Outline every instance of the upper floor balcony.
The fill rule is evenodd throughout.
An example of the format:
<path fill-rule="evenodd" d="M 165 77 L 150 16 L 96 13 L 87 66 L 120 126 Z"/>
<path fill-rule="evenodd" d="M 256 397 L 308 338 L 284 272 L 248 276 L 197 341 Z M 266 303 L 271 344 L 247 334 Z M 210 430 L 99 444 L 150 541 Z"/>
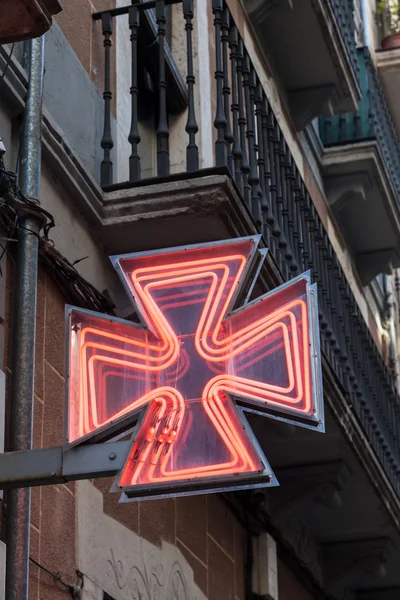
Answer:
<path fill-rule="evenodd" d="M 358 54 L 361 76 L 362 98 L 356 112 L 333 117 L 320 119 L 320 135 L 325 148 L 323 162 L 325 185 L 328 199 L 346 241 L 353 254 L 354 260 L 361 280 L 365 286 L 377 275 L 400 265 L 400 142 L 385 97 L 382 86 L 369 52 L 366 48 L 360 48 Z"/>
<path fill-rule="evenodd" d="M 355 110 L 359 99 L 358 67 L 356 53 L 356 40 L 354 6 L 353 0 L 244 0 L 244 5 L 249 15 L 260 45 L 270 62 L 273 69 L 287 93 L 287 102 L 297 129 L 302 129 L 316 117 L 323 114 L 328 116 L 342 112 Z"/>
<path fill-rule="evenodd" d="M 400 107 L 398 99 L 400 84 L 400 4 L 399 0 L 379 0 L 377 3 L 376 15 L 377 29 L 377 48 L 376 61 L 378 69 L 384 88 L 386 96 L 399 137 L 400 135 Z"/>

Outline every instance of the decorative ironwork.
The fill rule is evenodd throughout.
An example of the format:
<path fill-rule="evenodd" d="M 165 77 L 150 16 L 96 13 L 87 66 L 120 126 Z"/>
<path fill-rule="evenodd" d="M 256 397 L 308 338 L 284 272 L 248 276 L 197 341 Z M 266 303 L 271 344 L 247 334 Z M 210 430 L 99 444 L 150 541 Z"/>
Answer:
<path fill-rule="evenodd" d="M 288 148 L 284 137 L 257 75 L 255 82 L 255 94 L 250 97 L 250 109 L 246 115 L 254 114 L 258 123 L 255 157 L 263 202 L 263 234 L 284 278 L 289 279 L 305 269 L 310 269 L 314 280 L 318 282 L 322 350 L 343 388 L 344 395 L 362 424 L 370 442 L 397 491 L 400 492 L 400 429 L 400 400 L 394 380 L 390 375 L 371 335 L 314 205 Z M 377 137 L 386 160 L 392 160 L 392 165 L 388 167 L 396 190 L 400 169 L 398 143 L 379 81 L 367 50 L 363 49 L 358 52 L 368 70 L 367 116 L 355 121 L 355 128 L 363 129 L 365 119 L 371 124 L 369 132 Z M 243 66 L 248 59 L 250 71 L 254 68 L 231 16 L 230 45 L 231 70 L 237 72 L 237 99 L 233 87 L 231 96 L 235 157 L 242 156 L 241 172 L 244 182 L 244 199 L 253 213 L 253 206 L 249 204 L 246 189 L 251 166 L 247 167 L 249 124 L 243 110 Z M 235 115 L 238 115 L 239 128 L 235 126 Z M 332 120 L 329 124 L 333 136 L 334 130 Z M 252 164 L 255 156 L 249 155 Z M 258 214 L 252 213 L 257 220 Z"/>
<path fill-rule="evenodd" d="M 251 211 L 251 189 L 249 181 L 250 166 L 248 159 L 248 154 L 246 140 L 246 122 L 244 102 L 243 66 L 244 54 L 243 42 L 238 34 L 238 41 L 236 59 L 237 80 L 238 94 L 239 120 L 239 142 L 241 150 L 241 168 L 243 183 L 243 192 L 245 203 Z"/>
<path fill-rule="evenodd" d="M 223 65 L 223 86 L 224 108 L 224 112 L 226 121 L 225 134 L 225 139 L 227 144 L 228 158 L 228 167 L 231 173 L 234 174 L 234 161 L 232 152 L 233 136 L 231 127 L 230 108 L 230 97 L 229 74 L 228 52 L 230 19 L 229 12 L 226 6 L 222 14 L 221 34 L 222 49 Z"/>
<path fill-rule="evenodd" d="M 169 131 L 167 111 L 167 86 L 165 68 L 165 47 L 166 25 L 166 21 L 165 0 L 159 0 L 156 4 L 156 20 L 158 28 L 159 58 L 159 78 L 158 82 L 159 94 L 159 118 L 157 130 L 157 172 L 158 176 L 165 176 L 169 174 Z"/>
<path fill-rule="evenodd" d="M 131 125 L 128 140 L 131 146 L 131 154 L 129 158 L 129 183 L 134 183 L 141 179 L 141 159 L 138 148 L 140 142 L 139 121 L 140 80 L 150 77 L 154 90 L 157 95 L 158 117 L 156 133 L 157 139 L 157 175 L 161 177 L 169 175 L 170 169 L 168 112 L 178 114 L 188 107 L 188 118 L 186 130 L 189 136 L 187 159 L 187 171 L 198 170 L 198 152 L 195 140 L 197 129 L 194 100 L 194 74 L 193 63 L 192 30 L 193 8 L 190 3 L 182 0 L 150 0 L 145 2 L 94 13 L 93 18 L 101 21 L 104 40 L 104 127 L 101 145 L 104 151 L 101 167 L 100 180 L 101 186 L 105 188 L 113 184 L 113 170 L 112 151 L 114 144 L 112 134 L 112 57 L 111 53 L 113 26 L 114 19 L 122 15 L 128 15 L 131 45 Z M 186 91 L 183 80 L 174 62 L 166 40 L 167 32 L 167 16 L 166 5 L 182 4 L 186 23 L 188 68 Z M 145 68 L 138 59 L 140 44 L 146 43 L 150 39 L 147 48 L 147 57 Z M 149 72 L 139 76 L 139 67 Z M 172 91 L 173 96 L 168 108 L 168 95 Z"/>
<path fill-rule="evenodd" d="M 259 228 L 262 223 L 261 212 L 261 206 L 260 201 L 261 191 L 259 182 L 258 167 L 256 154 L 255 127 L 255 92 L 256 82 L 254 70 L 250 66 L 250 58 L 246 54 L 243 65 L 243 80 L 247 127 L 247 137 L 249 153 L 249 161 L 250 167 L 248 179 L 251 191 L 251 209 Z"/>
<path fill-rule="evenodd" d="M 129 10 L 129 27 L 131 31 L 131 60 L 132 80 L 131 91 L 131 129 L 128 139 L 131 144 L 132 150 L 129 162 L 129 180 L 133 182 L 140 179 L 140 157 L 138 153 L 138 145 L 141 140 L 139 132 L 138 115 L 138 75 L 137 52 L 139 21 L 139 12 L 137 6 L 132 6 Z"/>
<path fill-rule="evenodd" d="M 216 166 L 227 166 L 227 141 L 225 137 L 228 125 L 224 109 L 224 68 L 222 56 L 222 30 L 223 0 L 212 0 L 212 8 L 214 16 L 215 40 L 215 51 L 216 69 L 215 73 L 216 85 L 216 113 L 214 123 L 218 135 L 215 145 L 215 154 Z"/>
<path fill-rule="evenodd" d="M 237 28 L 233 26 L 230 30 L 229 35 L 230 60 L 231 64 L 231 75 L 232 95 L 231 106 L 233 129 L 233 138 L 232 153 L 234 164 L 234 176 L 237 185 L 242 194 L 244 190 L 243 183 L 243 177 L 241 168 L 242 160 L 242 152 L 239 137 L 239 120 L 240 116 L 238 90 L 237 69 L 238 35 Z"/>
<path fill-rule="evenodd" d="M 198 170 L 199 166 L 198 149 L 196 142 L 196 135 L 198 128 L 195 111 L 194 92 L 195 79 L 194 74 L 193 59 L 192 36 L 193 26 L 192 22 L 194 14 L 193 0 L 183 0 L 183 12 L 185 20 L 185 26 L 187 37 L 187 75 L 188 97 L 188 111 L 186 129 L 189 139 L 187 150 L 187 171 L 189 172 Z"/>
<path fill-rule="evenodd" d="M 112 43 L 111 39 L 112 33 L 112 19 L 110 13 L 105 12 L 102 16 L 102 27 L 104 38 L 105 57 L 104 70 L 104 91 L 103 95 L 104 101 L 104 127 L 101 145 L 104 151 L 104 156 L 101 165 L 101 185 L 110 185 L 113 181 L 113 164 L 111 158 L 111 151 L 114 146 L 111 131 L 111 103 L 112 99 L 111 82 L 111 49 Z"/>

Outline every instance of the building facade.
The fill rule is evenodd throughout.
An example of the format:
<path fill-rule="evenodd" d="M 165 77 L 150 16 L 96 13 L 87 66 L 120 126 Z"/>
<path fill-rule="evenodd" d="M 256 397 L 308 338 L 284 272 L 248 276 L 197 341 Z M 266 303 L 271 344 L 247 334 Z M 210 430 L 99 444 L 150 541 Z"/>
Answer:
<path fill-rule="evenodd" d="M 262 245 L 269 250 L 253 293 L 255 297 L 308 270 L 318 286 L 326 430 L 325 435 L 250 414 L 249 421 L 279 481 L 280 488 L 118 504 L 118 494 L 110 493 L 111 478 L 32 488 L 29 599 L 44 600 L 68 598 L 126 600 L 397 600 L 400 596 L 400 408 L 399 384 L 400 230 L 400 62 L 398 2 L 366 0 L 208 0 L 159 1 L 137 8 L 122 0 L 66 0 L 45 37 L 41 183 L 40 204 L 54 219 L 55 225 L 41 240 L 36 324 L 34 448 L 63 445 L 65 401 L 65 304 L 72 304 L 135 321 L 136 315 L 109 261 L 110 255 L 262 234 Z M 0 46 L 0 133 L 7 151 L 3 159 L 8 173 L 20 170 L 20 134 L 28 83 L 26 44 Z M 7 252 L 3 252 L 0 302 L 6 450 L 8 444 L 15 280 L 14 245 L 8 219 L 1 218 Z M 7 492 L 2 500 L 2 538 L 6 546 Z"/>

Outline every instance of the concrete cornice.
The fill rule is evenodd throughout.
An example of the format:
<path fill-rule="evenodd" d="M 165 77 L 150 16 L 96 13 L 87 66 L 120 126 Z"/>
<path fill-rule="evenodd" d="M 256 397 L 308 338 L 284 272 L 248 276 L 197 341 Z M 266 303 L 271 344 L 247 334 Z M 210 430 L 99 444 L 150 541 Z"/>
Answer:
<path fill-rule="evenodd" d="M 400 48 L 392 48 L 394 49 L 380 51 L 375 53 L 376 63 L 379 69 L 391 69 L 395 68 L 400 70 Z"/>
<path fill-rule="evenodd" d="M 391 199 L 387 204 L 392 214 L 392 218 L 396 220 L 397 226 L 400 230 L 400 203 L 392 188 L 391 181 L 388 173 L 377 141 L 373 140 L 331 147 L 325 149 L 322 157 L 322 165 L 325 175 L 329 176 L 334 171 L 341 167 L 346 166 L 347 172 L 352 173 L 347 165 L 365 163 L 368 167 L 368 172 L 371 173 L 371 168 L 377 173 L 382 193 L 383 199 Z"/>

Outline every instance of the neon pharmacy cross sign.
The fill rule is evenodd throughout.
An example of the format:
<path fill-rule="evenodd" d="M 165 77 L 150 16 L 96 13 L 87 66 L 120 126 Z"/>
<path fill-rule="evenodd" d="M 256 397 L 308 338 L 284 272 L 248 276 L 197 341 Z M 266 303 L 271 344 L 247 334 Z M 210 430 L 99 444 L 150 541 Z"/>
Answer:
<path fill-rule="evenodd" d="M 276 484 L 273 474 L 243 414 L 245 410 L 323 430 L 322 388 L 318 356 L 316 291 L 305 274 L 236 310 L 232 308 L 258 256 L 259 236 L 167 250 L 113 257 L 112 261 L 130 296 L 134 297 L 142 325 L 71 307 L 67 308 L 69 343 L 67 445 L 104 441 L 129 433 L 135 425 L 131 450 L 113 488 L 123 492 L 123 499 L 168 495 Z"/>

